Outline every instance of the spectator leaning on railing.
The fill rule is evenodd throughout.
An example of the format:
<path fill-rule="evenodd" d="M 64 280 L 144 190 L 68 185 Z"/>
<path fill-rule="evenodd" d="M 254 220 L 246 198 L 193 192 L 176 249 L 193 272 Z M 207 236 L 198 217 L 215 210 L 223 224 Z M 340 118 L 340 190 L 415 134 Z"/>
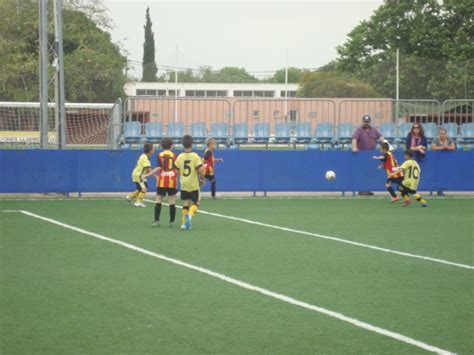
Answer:
<path fill-rule="evenodd" d="M 406 138 L 406 148 L 411 150 L 414 152 L 414 156 L 416 161 L 421 161 L 425 157 L 427 146 L 427 141 L 422 125 L 419 123 L 414 123 L 411 129 Z"/>
<path fill-rule="evenodd" d="M 447 134 L 447 130 L 444 128 L 439 128 L 438 135 L 438 137 L 434 138 L 431 146 L 432 150 L 442 151 L 443 150 L 451 151 L 456 149 L 456 146 L 454 142 Z"/>
<path fill-rule="evenodd" d="M 352 137 L 352 151 L 355 153 L 361 150 L 375 150 L 378 142 L 383 142 L 384 139 L 381 133 L 375 128 L 371 126 L 371 115 L 365 115 L 362 119 L 362 125 L 355 130 Z"/>

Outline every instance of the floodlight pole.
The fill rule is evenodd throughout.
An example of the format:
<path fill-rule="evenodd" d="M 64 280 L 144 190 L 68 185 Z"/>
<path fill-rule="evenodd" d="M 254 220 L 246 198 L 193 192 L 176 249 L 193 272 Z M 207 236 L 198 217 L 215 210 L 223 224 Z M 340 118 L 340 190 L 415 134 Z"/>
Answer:
<path fill-rule="evenodd" d="M 175 108 L 174 112 L 175 112 L 174 118 L 174 122 L 177 123 L 178 119 L 178 47 L 176 44 L 176 57 L 175 76 Z"/>
<path fill-rule="evenodd" d="M 396 57 L 396 110 L 395 114 L 397 122 L 394 123 L 398 124 L 399 116 L 399 69 L 399 42 L 398 44 L 397 42 Z M 397 23 L 397 35 L 398 37 L 398 33 L 399 23 Z M 399 0 L 397 0 L 397 7 L 399 4 Z M 400 41 L 397 37 L 398 42 Z"/>
<path fill-rule="evenodd" d="M 285 117 L 289 116 L 288 115 L 288 49 L 286 49 L 286 54 L 285 73 L 285 106 L 284 104 Z"/>
<path fill-rule="evenodd" d="M 39 68 L 40 85 L 39 89 L 40 111 L 40 149 L 46 149 L 48 145 L 48 15 L 47 0 L 39 0 L 39 45 L 40 49 Z"/>
<path fill-rule="evenodd" d="M 54 0 L 54 7 L 55 41 L 54 45 L 55 51 L 55 99 L 56 103 L 55 116 L 57 125 L 58 143 L 58 148 L 61 149 L 65 148 L 66 144 L 66 123 L 64 103 L 65 99 L 64 82 L 64 63 L 63 46 L 62 15 L 62 0 Z"/>

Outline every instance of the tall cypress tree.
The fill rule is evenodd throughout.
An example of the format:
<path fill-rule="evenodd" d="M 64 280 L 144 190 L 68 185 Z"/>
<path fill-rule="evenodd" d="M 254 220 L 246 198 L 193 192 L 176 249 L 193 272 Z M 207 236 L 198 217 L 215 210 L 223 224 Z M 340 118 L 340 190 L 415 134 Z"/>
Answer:
<path fill-rule="evenodd" d="M 143 61 L 142 65 L 143 67 L 142 82 L 152 82 L 157 81 L 156 75 L 157 73 L 157 67 L 155 61 L 155 47 L 154 34 L 152 30 L 152 23 L 150 17 L 149 7 L 147 7 L 146 14 L 146 23 L 144 27 L 145 37 L 143 48 Z"/>

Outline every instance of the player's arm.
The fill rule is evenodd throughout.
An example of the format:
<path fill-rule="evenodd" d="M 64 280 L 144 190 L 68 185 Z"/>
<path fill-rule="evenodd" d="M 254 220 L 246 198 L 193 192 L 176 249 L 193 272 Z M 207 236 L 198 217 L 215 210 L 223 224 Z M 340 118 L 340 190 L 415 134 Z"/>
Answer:
<path fill-rule="evenodd" d="M 375 160 L 379 160 L 384 161 L 385 160 L 385 156 L 381 155 L 383 156 L 374 156 L 371 158 Z"/>
<path fill-rule="evenodd" d="M 143 175 L 143 178 L 147 178 L 148 176 L 155 175 L 162 169 L 161 167 L 157 167 L 155 168 Z"/>

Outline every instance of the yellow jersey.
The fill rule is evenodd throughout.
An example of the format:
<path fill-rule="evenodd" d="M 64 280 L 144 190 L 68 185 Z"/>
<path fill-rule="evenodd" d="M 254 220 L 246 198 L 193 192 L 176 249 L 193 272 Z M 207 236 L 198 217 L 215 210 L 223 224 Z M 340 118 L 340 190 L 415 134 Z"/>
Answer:
<path fill-rule="evenodd" d="M 134 169 L 132 173 L 132 178 L 133 182 L 141 182 L 141 178 L 143 174 L 145 171 L 145 169 L 151 167 L 151 164 L 149 158 L 146 154 L 142 154 L 139 158 Z"/>
<path fill-rule="evenodd" d="M 202 165 L 199 155 L 193 152 L 182 152 L 177 158 L 175 162 L 175 168 L 179 170 L 180 176 L 180 180 L 181 190 L 184 191 L 191 192 L 200 189 L 199 180 L 199 176 L 197 171 Z"/>
<path fill-rule="evenodd" d="M 409 159 L 404 162 L 401 166 L 404 172 L 404 178 L 402 184 L 406 187 L 414 191 L 417 191 L 418 186 L 421 173 L 421 170 L 418 164 L 415 160 L 411 159 Z"/>

